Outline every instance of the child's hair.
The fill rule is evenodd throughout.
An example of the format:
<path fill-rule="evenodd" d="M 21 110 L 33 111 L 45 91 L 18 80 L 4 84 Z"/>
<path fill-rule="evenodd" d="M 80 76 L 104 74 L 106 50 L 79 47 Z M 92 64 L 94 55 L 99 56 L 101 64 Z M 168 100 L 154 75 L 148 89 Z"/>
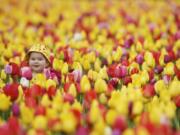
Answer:
<path fill-rule="evenodd" d="M 46 59 L 49 65 L 51 65 L 50 58 L 50 51 L 46 46 L 41 44 L 36 44 L 38 45 L 33 45 L 29 50 L 26 55 L 26 58 L 25 58 L 28 62 L 31 53 L 33 52 L 37 52 L 42 54 Z"/>

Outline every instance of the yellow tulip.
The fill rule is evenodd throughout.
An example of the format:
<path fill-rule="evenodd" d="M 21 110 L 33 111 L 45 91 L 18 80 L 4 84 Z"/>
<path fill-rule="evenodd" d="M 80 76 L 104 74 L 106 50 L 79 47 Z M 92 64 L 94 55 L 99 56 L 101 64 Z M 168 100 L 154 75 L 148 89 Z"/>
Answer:
<path fill-rule="evenodd" d="M 25 104 L 22 103 L 20 106 L 20 111 L 22 123 L 26 124 L 30 124 L 34 119 L 34 116 L 33 109 L 26 107 Z"/>
<path fill-rule="evenodd" d="M 10 97 L 7 97 L 5 94 L 1 93 L 0 94 L 0 102 L 1 100 L 0 105 L 0 110 L 3 111 L 7 111 L 9 108 L 11 104 Z"/>
<path fill-rule="evenodd" d="M 108 79 L 109 77 L 108 76 L 106 67 L 104 67 L 100 69 L 99 72 L 99 77 L 103 79 Z"/>
<path fill-rule="evenodd" d="M 113 52 L 112 57 L 114 61 L 119 61 L 122 55 L 122 48 L 120 47 L 119 46 L 115 52 Z"/>
<path fill-rule="evenodd" d="M 49 98 L 47 94 L 44 94 L 41 100 L 41 105 L 46 106 L 44 107 L 48 107 L 51 103 L 51 100 Z"/>
<path fill-rule="evenodd" d="M 82 71 L 82 67 L 80 63 L 78 62 L 74 62 L 73 65 L 73 69 L 78 69 Z"/>
<path fill-rule="evenodd" d="M 136 101 L 135 103 L 134 101 L 132 113 L 136 115 L 138 115 L 142 113 L 143 109 L 143 103 L 140 101 Z"/>
<path fill-rule="evenodd" d="M 101 119 L 97 121 L 94 125 L 94 129 L 97 133 L 102 134 L 104 135 L 105 133 L 105 125 L 106 125 L 104 121 L 102 120 L 104 119 Z"/>
<path fill-rule="evenodd" d="M 51 86 L 52 86 L 56 87 L 56 82 L 54 80 L 50 79 L 48 79 L 45 83 L 46 89 L 47 89 Z"/>
<path fill-rule="evenodd" d="M 55 58 L 53 61 L 53 69 L 58 70 L 56 71 L 61 71 L 61 69 L 63 65 L 63 61 L 61 60 L 59 60 Z"/>
<path fill-rule="evenodd" d="M 105 104 L 106 104 L 108 100 L 105 94 L 103 93 L 101 93 L 99 97 L 99 99 L 100 103 Z"/>
<path fill-rule="evenodd" d="M 176 62 L 176 65 L 179 70 L 180 70 L 180 60 L 179 58 Z"/>
<path fill-rule="evenodd" d="M 107 91 L 107 85 L 105 81 L 106 80 L 101 79 L 97 79 L 97 81 L 96 81 L 94 86 L 95 90 L 97 93 L 101 93 Z"/>
<path fill-rule="evenodd" d="M 68 73 L 68 64 L 66 62 L 62 65 L 61 70 L 61 72 L 64 74 Z"/>
<path fill-rule="evenodd" d="M 177 80 L 173 80 L 175 81 L 172 81 L 169 87 L 169 91 L 171 96 L 173 97 L 174 96 L 180 95 L 180 82 Z"/>
<path fill-rule="evenodd" d="M 176 107 L 175 103 L 171 101 L 171 103 L 169 100 L 169 103 L 168 101 L 164 107 L 164 111 L 165 113 L 168 117 L 169 118 L 171 119 L 175 117 L 176 113 Z"/>
<path fill-rule="evenodd" d="M 146 63 L 147 63 L 148 66 L 153 67 L 155 66 L 155 61 L 153 57 L 152 53 L 151 53 L 147 51 L 148 52 L 145 52 L 144 58 Z"/>
<path fill-rule="evenodd" d="M 96 58 L 96 60 L 94 64 L 94 68 L 96 72 L 97 71 L 98 72 L 101 68 L 101 62 L 99 58 Z"/>
<path fill-rule="evenodd" d="M 154 86 L 156 93 L 160 93 L 162 91 L 167 89 L 167 88 L 163 80 L 158 80 L 155 84 Z"/>
<path fill-rule="evenodd" d="M 38 117 L 37 115 L 34 119 L 32 124 L 35 129 L 46 129 L 47 127 L 47 120 L 45 116 L 39 115 Z"/>
<path fill-rule="evenodd" d="M 87 76 L 85 75 L 83 75 L 82 80 L 81 78 L 80 84 L 82 92 L 83 93 L 84 93 L 90 90 L 91 88 L 90 82 Z"/>
<path fill-rule="evenodd" d="M 94 99 L 91 105 L 91 108 L 89 114 L 91 124 L 92 123 L 96 123 L 101 117 L 100 111 L 98 106 L 98 102 L 95 100 Z"/>
<path fill-rule="evenodd" d="M 81 103 L 76 100 L 75 101 L 72 105 L 72 108 L 79 110 L 81 113 L 83 109 Z"/>
<path fill-rule="evenodd" d="M 44 82 L 46 82 L 46 78 L 44 74 L 40 73 L 36 74 L 33 78 L 32 77 L 31 84 L 37 84 L 43 87 L 45 87 L 46 83 Z"/>
<path fill-rule="evenodd" d="M 87 59 L 83 59 L 82 61 L 82 65 L 85 70 L 87 70 L 91 68 L 90 61 Z"/>
<path fill-rule="evenodd" d="M 60 114 L 60 118 L 62 127 L 62 131 L 66 132 L 66 133 L 70 134 L 74 133 L 74 132 L 76 129 L 77 122 L 73 114 L 69 111 L 70 112 L 63 112 Z"/>
<path fill-rule="evenodd" d="M 111 109 L 110 108 L 106 114 L 105 119 L 107 123 L 107 124 L 112 125 L 113 125 L 113 124 L 115 120 L 118 115 L 118 114 L 115 110 Z"/>
<path fill-rule="evenodd" d="M 134 131 L 133 130 L 133 129 L 128 128 L 126 129 L 125 130 L 122 135 L 135 135 Z"/>
<path fill-rule="evenodd" d="M 0 89 L 1 89 L 6 85 L 2 79 L 0 77 Z"/>
<path fill-rule="evenodd" d="M 74 83 L 72 84 L 71 84 L 68 90 L 68 94 L 69 92 L 72 96 L 76 97 L 77 95 L 77 91 Z"/>
<path fill-rule="evenodd" d="M 142 127 L 138 127 L 137 132 L 138 135 L 150 135 L 150 134 L 146 128 Z"/>
<path fill-rule="evenodd" d="M 35 135 L 36 134 L 36 130 L 34 129 L 30 129 L 29 131 L 28 129 L 27 135 Z"/>
<path fill-rule="evenodd" d="M 48 119 L 52 119 L 57 118 L 58 114 L 58 111 L 53 108 L 47 108 L 46 111 L 46 116 Z"/>
<path fill-rule="evenodd" d="M 163 73 L 166 74 L 170 75 L 174 75 L 174 64 L 171 62 L 169 62 L 165 67 Z"/>
<path fill-rule="evenodd" d="M 4 80 L 5 80 L 7 76 L 4 70 L 4 68 L 1 72 L 1 79 Z"/>
<path fill-rule="evenodd" d="M 18 90 L 18 94 L 19 92 L 18 97 L 16 100 L 17 103 L 19 103 L 23 101 L 24 99 L 24 95 L 23 90 L 21 85 L 19 85 Z"/>

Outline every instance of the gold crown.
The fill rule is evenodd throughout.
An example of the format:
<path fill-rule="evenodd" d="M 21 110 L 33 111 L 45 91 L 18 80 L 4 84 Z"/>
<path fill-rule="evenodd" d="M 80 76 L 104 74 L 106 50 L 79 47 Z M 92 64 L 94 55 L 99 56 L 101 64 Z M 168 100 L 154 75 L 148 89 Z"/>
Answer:
<path fill-rule="evenodd" d="M 26 56 L 27 60 L 29 58 L 29 54 L 32 52 L 38 52 L 42 54 L 43 54 L 43 55 L 48 61 L 50 64 L 50 51 L 45 45 L 37 44 L 38 45 L 33 45 L 28 52 Z"/>

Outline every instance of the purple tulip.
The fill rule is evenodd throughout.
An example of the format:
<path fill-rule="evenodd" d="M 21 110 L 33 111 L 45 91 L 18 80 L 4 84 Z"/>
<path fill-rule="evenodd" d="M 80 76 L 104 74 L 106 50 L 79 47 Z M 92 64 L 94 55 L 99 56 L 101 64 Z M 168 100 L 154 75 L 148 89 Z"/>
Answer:
<path fill-rule="evenodd" d="M 163 67 L 159 65 L 155 67 L 154 72 L 158 74 L 162 72 L 163 71 Z"/>
<path fill-rule="evenodd" d="M 11 74 L 12 72 L 12 66 L 8 64 L 5 66 L 5 73 L 7 74 Z"/>
<path fill-rule="evenodd" d="M 142 54 L 138 54 L 136 57 L 136 61 L 138 64 L 142 64 L 144 60 L 143 55 Z"/>
<path fill-rule="evenodd" d="M 20 112 L 19 107 L 15 102 L 12 106 L 12 111 L 14 116 L 19 116 Z"/>

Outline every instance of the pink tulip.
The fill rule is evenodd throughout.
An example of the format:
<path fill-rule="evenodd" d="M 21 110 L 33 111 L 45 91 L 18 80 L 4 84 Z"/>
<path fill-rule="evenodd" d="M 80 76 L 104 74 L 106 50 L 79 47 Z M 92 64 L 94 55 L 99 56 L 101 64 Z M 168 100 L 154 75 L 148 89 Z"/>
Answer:
<path fill-rule="evenodd" d="M 25 79 L 31 80 L 32 78 L 32 71 L 30 67 L 22 67 L 21 70 L 21 76 L 27 78 Z"/>
<path fill-rule="evenodd" d="M 117 77 L 122 78 L 126 76 L 127 74 L 127 68 L 124 66 L 117 66 L 115 70 L 115 73 Z"/>
<path fill-rule="evenodd" d="M 80 81 L 82 77 L 82 71 L 80 70 L 75 70 L 71 73 L 74 75 L 74 81 L 80 82 Z"/>

